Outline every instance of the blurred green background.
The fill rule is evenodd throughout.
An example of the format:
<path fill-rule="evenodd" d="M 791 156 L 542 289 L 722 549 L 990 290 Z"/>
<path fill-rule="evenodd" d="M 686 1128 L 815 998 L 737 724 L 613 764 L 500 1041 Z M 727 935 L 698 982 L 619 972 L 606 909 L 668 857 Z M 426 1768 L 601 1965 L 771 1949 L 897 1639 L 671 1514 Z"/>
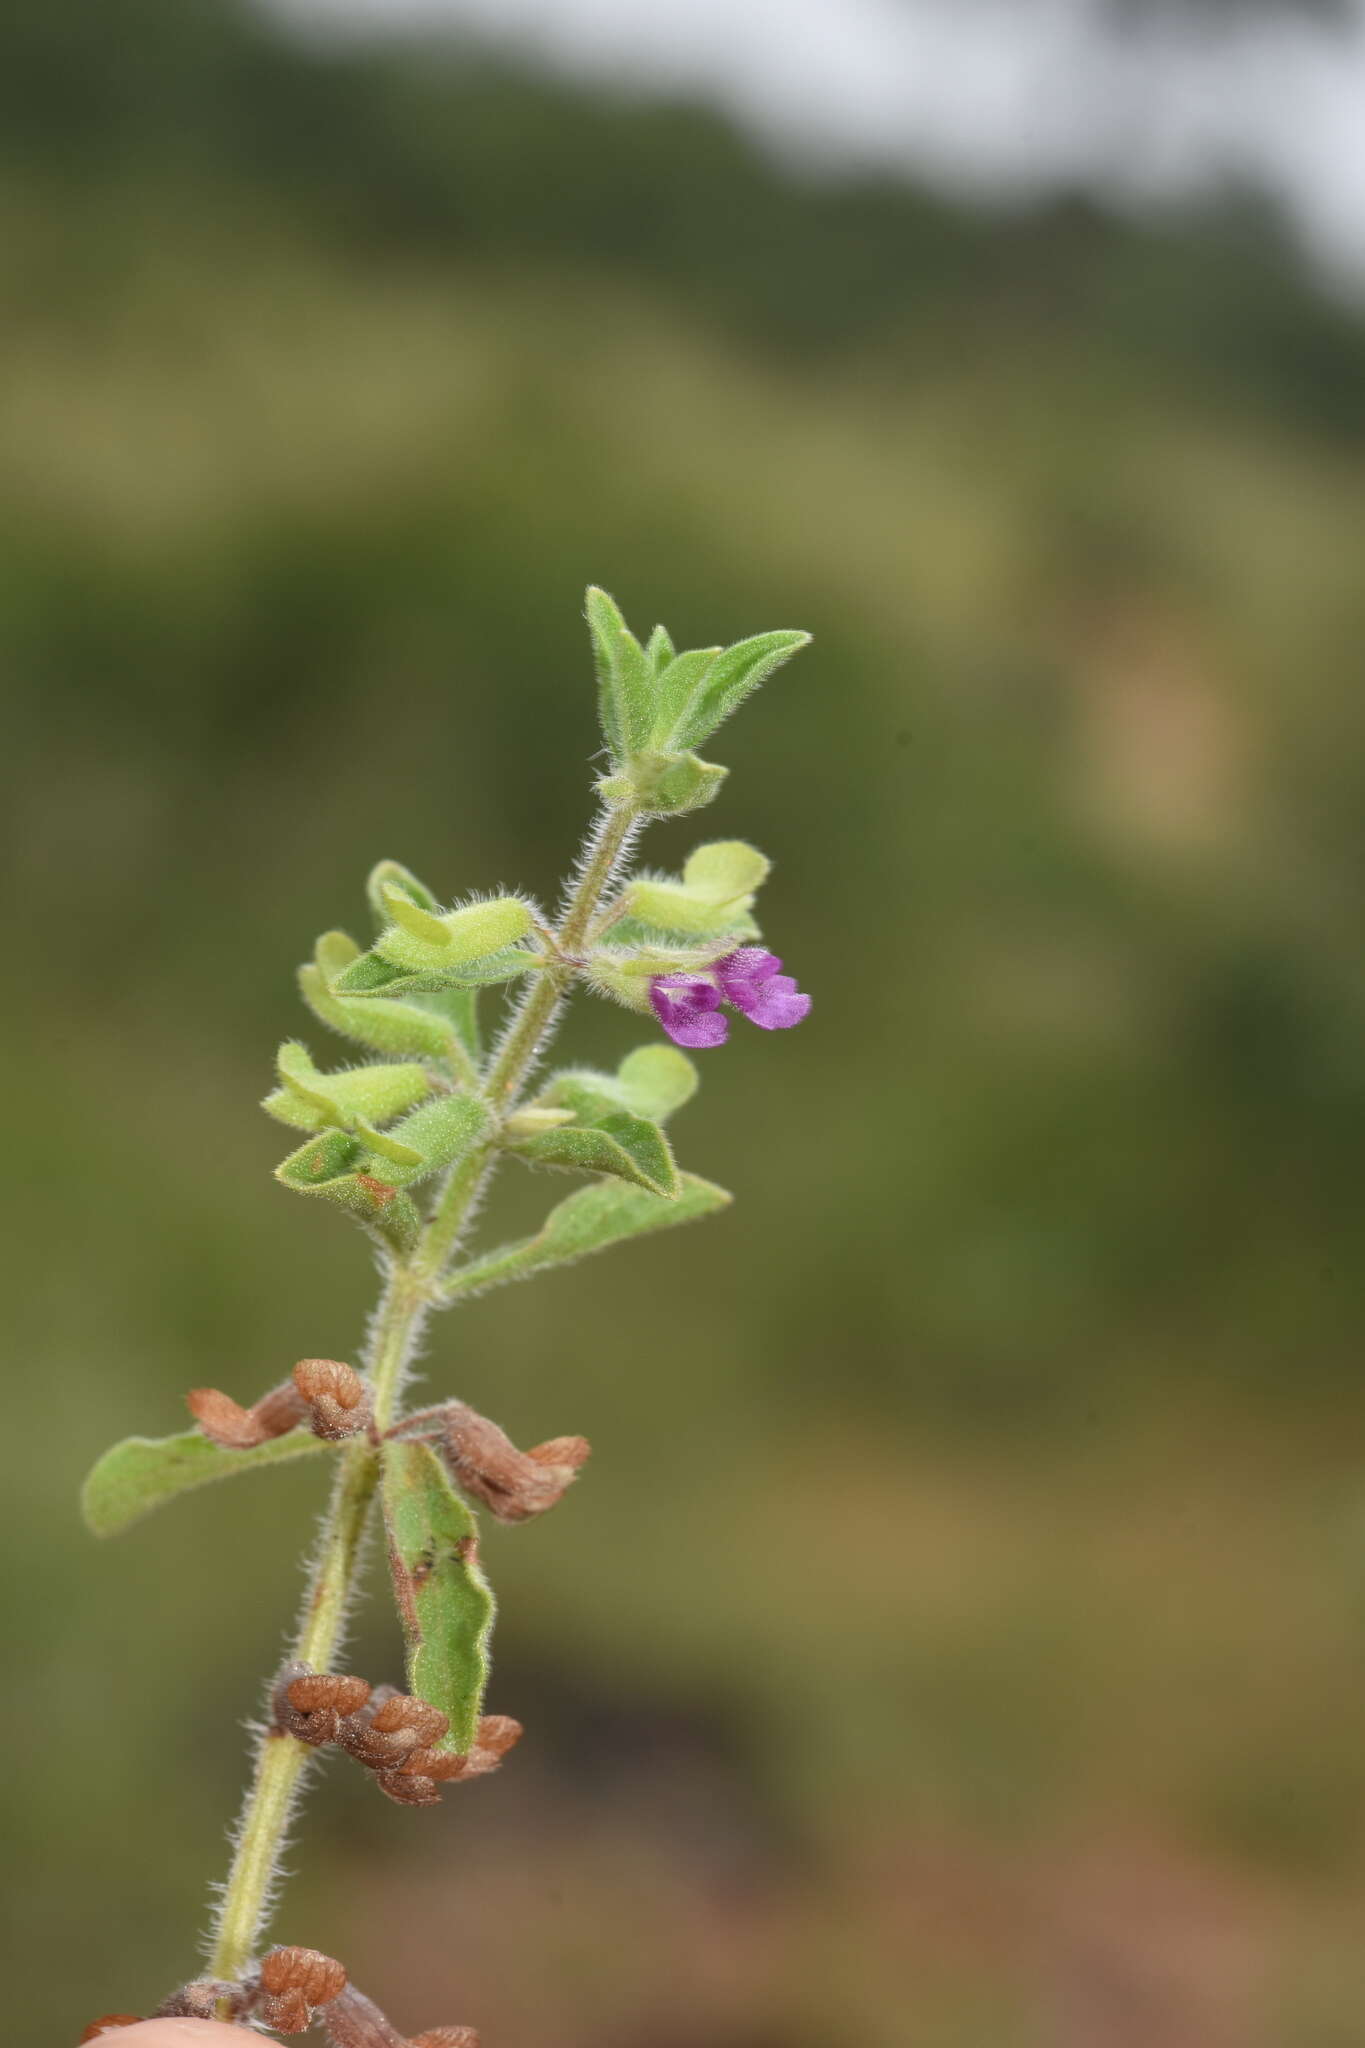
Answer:
<path fill-rule="evenodd" d="M 733 776 L 706 818 L 657 831 L 651 856 L 672 866 L 698 837 L 750 836 L 776 857 L 765 930 L 816 999 L 808 1026 L 770 1039 L 738 1027 L 676 1131 L 683 1162 L 737 1191 L 726 1217 L 482 1301 L 434 1326 L 428 1382 L 494 1412 L 521 1441 L 581 1429 L 596 1446 L 588 1477 L 547 1523 L 487 1538 L 502 1607 L 492 1701 L 530 1731 L 503 1775 L 413 1815 L 332 1767 L 305 1812 L 280 1936 L 337 1951 L 402 2027 L 468 2020 L 507 2048 L 1355 2048 L 1365 2013 L 1365 1401 L 1359 1384 L 1365 729 L 1365 327 L 1310 284 L 1268 204 L 1245 194 L 1145 225 L 1075 197 L 992 216 L 901 182 L 784 173 L 714 114 L 577 90 L 464 50 L 295 47 L 217 0 L 14 0 L 1 27 L 0 635 L 16 884 L 8 960 L 9 1351 L 8 2038 L 66 2048 L 94 2012 L 149 2007 L 191 1970 L 263 1675 L 279 1656 L 322 1478 L 294 1468 L 186 1500 L 104 1547 L 78 1525 L 77 1483 L 112 1437 L 178 1429 L 190 1384 L 252 1397 L 303 1354 L 355 1356 L 375 1283 L 361 1237 L 271 1184 L 283 1137 L 256 1111 L 278 1040 L 304 1029 L 292 971 L 323 927 L 360 927 L 367 866 L 393 855 L 449 895 L 506 883 L 550 896 L 587 814 L 595 737 L 580 593 L 590 578 L 689 645 L 799 624 L 817 641 L 716 743 Z M 561 1040 L 580 1058 L 638 1043 L 635 1021 L 592 1004 Z M 359 1621 L 356 1667 L 396 1676 L 396 1632 L 381 1599 Z M 540 1183 L 507 1190 L 487 1229 L 518 1226 Z"/>

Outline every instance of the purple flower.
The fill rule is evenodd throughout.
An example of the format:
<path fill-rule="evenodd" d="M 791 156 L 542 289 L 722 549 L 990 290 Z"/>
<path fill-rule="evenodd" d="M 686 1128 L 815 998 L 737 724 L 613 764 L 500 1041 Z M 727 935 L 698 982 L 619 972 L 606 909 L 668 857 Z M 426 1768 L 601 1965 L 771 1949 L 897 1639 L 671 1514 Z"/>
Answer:
<path fill-rule="evenodd" d="M 810 996 L 798 990 L 794 978 L 780 973 L 781 959 L 758 946 L 739 949 L 700 973 L 674 973 L 653 978 L 649 999 L 662 1026 L 675 1043 L 695 1050 L 723 1044 L 728 1036 L 728 1020 L 718 1013 L 722 1000 L 766 1030 L 790 1028 L 804 1019 L 812 1006 Z"/>

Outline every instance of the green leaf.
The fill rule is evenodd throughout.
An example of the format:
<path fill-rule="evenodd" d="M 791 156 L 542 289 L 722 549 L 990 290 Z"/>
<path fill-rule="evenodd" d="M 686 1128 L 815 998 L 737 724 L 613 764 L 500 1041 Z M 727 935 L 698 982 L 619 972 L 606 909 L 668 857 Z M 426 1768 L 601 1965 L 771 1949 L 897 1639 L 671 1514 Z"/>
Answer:
<path fill-rule="evenodd" d="M 705 941 L 697 934 L 697 944 L 687 950 L 704 965 L 708 965 L 744 944 L 758 941 L 761 936 L 759 925 L 751 914 L 745 913 L 726 924 L 722 931 Z M 612 920 L 610 931 L 613 951 L 628 953 L 640 953 L 652 956 L 669 943 L 661 929 L 635 918 L 619 917 Z M 661 968 L 650 968 L 650 973 L 667 971 Z"/>
<path fill-rule="evenodd" d="M 476 1066 L 482 1054 L 477 1013 L 477 993 L 472 989 L 447 986 L 426 993 L 429 999 L 411 1006 L 420 1012 L 429 1010 L 435 1015 L 443 1032 L 448 1028 Z M 372 870 L 367 882 L 367 893 L 381 929 L 395 920 L 390 908 L 393 891 L 403 893 L 424 912 L 438 913 L 441 905 L 433 892 L 416 876 L 396 861 L 382 861 Z M 337 971 L 349 963 L 345 959 L 339 963 Z M 359 949 L 355 949 L 349 957 L 354 958 Z M 455 1063 L 461 1065 L 457 1053 Z"/>
<path fill-rule="evenodd" d="M 395 966 L 376 950 L 360 956 L 339 973 L 332 987 L 335 994 L 370 999 L 493 985 L 534 969 L 538 964 L 534 954 L 514 945 L 482 957 L 444 966 L 407 970 Z"/>
<path fill-rule="evenodd" d="M 729 771 L 725 767 L 701 761 L 694 753 L 645 751 L 632 758 L 627 771 L 599 780 L 596 786 L 600 796 L 610 805 L 629 804 L 654 816 L 682 815 L 705 806 L 714 799 Z"/>
<path fill-rule="evenodd" d="M 654 705 L 653 664 L 629 629 L 613 599 L 605 592 L 591 585 L 586 593 L 585 610 L 591 637 L 599 688 L 599 712 L 604 735 L 616 759 L 626 761 L 644 744 L 652 726 Z"/>
<path fill-rule="evenodd" d="M 393 884 L 384 884 L 381 896 L 388 914 L 388 923 L 395 925 L 411 936 L 442 949 L 449 947 L 449 935 L 441 917 L 412 900 L 405 890 Z"/>
<path fill-rule="evenodd" d="M 718 646 L 685 652 L 674 659 L 659 673 L 656 688 L 656 717 L 651 739 L 658 748 L 666 750 L 675 745 L 674 735 L 688 704 L 705 680 L 722 651 Z"/>
<path fill-rule="evenodd" d="M 293 1191 L 321 1197 L 341 1207 L 372 1229 L 401 1254 L 410 1251 L 419 1234 L 420 1220 L 411 1199 L 398 1188 L 398 1169 L 389 1159 L 381 1159 L 356 1136 L 328 1129 L 308 1141 L 277 1166 L 274 1176 Z"/>
<path fill-rule="evenodd" d="M 695 687 L 670 736 L 674 748 L 690 749 L 704 741 L 754 690 L 792 656 L 810 643 L 810 634 L 800 631 L 777 631 L 751 637 L 725 649 Z"/>
<path fill-rule="evenodd" d="M 390 888 L 384 892 L 397 919 L 380 934 L 374 950 L 392 966 L 405 973 L 458 969 L 514 945 L 532 930 L 532 914 L 527 904 L 514 896 L 477 901 L 435 916 L 413 903 L 398 890 Z"/>
<path fill-rule="evenodd" d="M 489 1128 L 489 1113 L 482 1103 L 466 1094 L 436 1098 L 419 1107 L 383 1136 L 416 1155 L 413 1163 L 396 1163 L 387 1170 L 386 1177 L 400 1186 L 407 1186 L 447 1166 L 470 1149 Z"/>
<path fill-rule="evenodd" d="M 572 1194 L 552 1211 L 541 1230 L 533 1237 L 493 1250 L 455 1273 L 442 1298 L 450 1301 L 511 1281 L 528 1278 L 550 1268 L 564 1265 L 628 1239 L 696 1220 L 728 1206 L 732 1198 L 725 1190 L 696 1176 L 680 1174 L 678 1196 L 672 1201 L 616 1181 L 605 1181 Z"/>
<path fill-rule="evenodd" d="M 616 1082 L 627 1106 L 638 1114 L 662 1122 L 693 1097 L 699 1085 L 698 1071 L 694 1063 L 676 1046 L 660 1044 L 638 1047 L 624 1058 L 617 1070 Z"/>
<path fill-rule="evenodd" d="M 685 864 L 681 878 L 643 874 L 630 883 L 623 896 L 629 917 L 648 927 L 660 930 L 701 935 L 727 931 L 746 918 L 758 889 L 770 871 L 770 863 L 756 849 L 741 841 L 712 842 L 697 848 Z"/>
<path fill-rule="evenodd" d="M 621 1109 L 598 1115 L 592 1123 L 567 1125 L 519 1140 L 510 1148 L 535 1165 L 614 1176 L 637 1184 L 661 1196 L 672 1198 L 677 1188 L 677 1171 L 666 1136 L 656 1123 Z"/>
<path fill-rule="evenodd" d="M 430 912 L 439 912 L 439 899 L 413 873 L 396 861 L 384 860 L 375 865 L 368 876 L 366 886 L 367 896 L 378 924 L 382 927 L 392 920 L 393 913 L 388 900 L 388 891 L 395 888 L 420 907 Z"/>
<path fill-rule="evenodd" d="M 656 677 L 662 673 L 675 658 L 675 650 L 667 630 L 660 624 L 654 627 L 645 649 L 646 657 Z"/>
<path fill-rule="evenodd" d="M 481 1036 L 478 1015 L 478 988 L 473 986 L 451 986 L 435 991 L 414 993 L 411 1004 L 432 1014 L 457 1037 L 469 1059 L 477 1067 L 482 1055 Z"/>
<path fill-rule="evenodd" d="M 388 1054 L 414 1054 L 440 1061 L 451 1059 L 451 1032 L 461 1032 L 457 1017 L 444 1015 L 436 1005 L 394 999 L 383 1004 L 336 995 L 331 987 L 334 979 L 361 956 L 358 946 L 343 932 L 328 932 L 318 940 L 313 961 L 299 968 L 298 979 L 302 997 L 313 1015 L 337 1033 L 370 1050 Z M 453 997 L 472 1003 L 465 991 L 452 991 Z"/>
<path fill-rule="evenodd" d="M 405 1639 L 408 1692 L 449 1716 L 450 1732 L 437 1747 L 463 1755 L 475 1744 L 489 1666 L 489 1645 L 495 1614 L 494 1597 L 479 1564 L 477 1524 L 436 1453 L 426 1444 L 399 1440 L 381 1445 L 383 1505 L 395 1596 Z"/>
<path fill-rule="evenodd" d="M 550 1106 L 565 1105 L 586 1121 L 614 1108 L 622 1108 L 660 1123 L 689 1100 L 699 1086 L 696 1066 L 673 1045 L 660 1044 L 641 1047 L 626 1056 L 614 1076 L 585 1068 L 566 1069 L 553 1076 L 537 1101 Z"/>
<path fill-rule="evenodd" d="M 714 902 L 727 901 L 756 892 L 771 871 L 771 864 L 763 854 L 745 841 L 729 840 L 706 843 L 696 848 L 686 861 L 683 871 L 683 883 L 693 893 Z"/>
<path fill-rule="evenodd" d="M 160 1439 L 133 1436 L 113 1446 L 101 1456 L 87 1477 L 81 1492 L 81 1508 L 87 1527 L 100 1538 L 118 1533 L 178 1494 L 241 1473 L 333 1450 L 337 1447 L 300 1428 L 247 1450 L 228 1450 L 214 1444 L 195 1430 Z"/>
<path fill-rule="evenodd" d="M 319 1074 L 306 1048 L 296 1041 L 286 1041 L 276 1059 L 282 1086 L 265 1099 L 262 1106 L 280 1121 L 306 1131 L 332 1127 L 354 1132 L 363 1126 L 384 1123 L 412 1107 L 430 1092 L 431 1080 L 425 1068 L 415 1063 L 367 1066 L 332 1075 Z"/>

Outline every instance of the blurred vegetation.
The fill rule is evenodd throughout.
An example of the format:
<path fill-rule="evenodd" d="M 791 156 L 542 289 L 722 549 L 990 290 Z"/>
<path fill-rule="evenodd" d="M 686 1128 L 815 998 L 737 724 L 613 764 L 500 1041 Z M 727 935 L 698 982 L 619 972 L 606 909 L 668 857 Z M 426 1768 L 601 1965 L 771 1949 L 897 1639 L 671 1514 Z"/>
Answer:
<path fill-rule="evenodd" d="M 75 1485 L 110 1437 L 176 1428 L 189 1384 L 254 1394 L 302 1354 L 355 1355 L 373 1283 L 359 1240 L 270 1185 L 280 1140 L 255 1110 L 277 1040 L 305 1027 L 291 975 L 317 929 L 359 922 L 367 865 L 393 854 L 449 892 L 506 882 L 549 894 L 586 815 L 594 736 L 580 600 L 590 577 L 688 643 L 799 623 L 818 644 L 726 733 L 733 776 L 702 834 L 742 832 L 778 856 L 766 931 L 818 1001 L 801 1033 L 735 1034 L 677 1133 L 683 1161 L 737 1189 L 730 1217 L 465 1310 L 435 1328 L 430 1373 L 530 1439 L 581 1428 L 598 1455 L 551 1525 L 489 1538 L 503 1612 L 493 1702 L 532 1730 L 504 1776 L 415 1818 L 333 1771 L 306 1816 L 284 1933 L 338 1948 L 403 2025 L 477 2019 L 494 2048 L 985 2048 L 1342 2048 L 1358 2039 L 1365 1771 L 1357 1735 L 1365 1590 L 1359 1356 L 1365 561 L 1365 337 L 1356 316 L 1313 292 L 1263 200 L 1234 195 L 1181 222 L 1122 223 L 1082 200 L 993 218 L 891 182 L 820 182 L 777 169 L 709 113 L 584 96 L 461 50 L 307 51 L 211 0 L 18 0 L 0 26 L 5 375 L 0 391 L 0 628 L 17 878 L 8 992 L 11 1322 L 10 1739 L 17 2037 L 68 2043 L 94 2011 L 152 2002 L 181 1977 L 241 1778 L 237 1727 L 277 1654 L 317 1480 L 286 1473 L 182 1504 L 106 1550 L 77 1527 Z M 570 1024 L 567 1050 L 625 1049 L 640 1027 L 597 1007 Z M 359 1668 L 391 1671 L 394 1635 L 378 1603 L 360 1625 Z M 502 1198 L 490 1234 L 544 1198 L 535 1182 Z M 700 1317 L 660 1315 L 685 1273 Z M 660 831 L 660 862 L 699 833 Z"/>

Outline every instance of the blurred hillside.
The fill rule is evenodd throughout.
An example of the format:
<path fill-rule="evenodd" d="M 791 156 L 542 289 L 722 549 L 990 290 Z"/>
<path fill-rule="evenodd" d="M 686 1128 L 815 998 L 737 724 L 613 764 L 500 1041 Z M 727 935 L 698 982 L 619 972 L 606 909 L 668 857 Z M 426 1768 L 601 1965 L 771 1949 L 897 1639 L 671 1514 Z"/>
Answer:
<path fill-rule="evenodd" d="M 384 1811 L 335 1770 L 305 1820 L 285 1932 L 339 1948 L 402 2024 L 477 2019 L 493 2048 L 1054 2048 L 1344 2048 L 1358 2040 L 1365 1881 L 1359 1345 L 1365 557 L 1365 351 L 1360 323 L 1312 294 L 1264 204 L 1243 196 L 1176 226 L 1123 224 L 1084 204 L 988 219 L 909 188 L 786 177 L 709 114 L 594 100 L 456 52 L 308 54 L 224 6 L 19 1 L 0 25 L 0 213 L 4 222 L 0 624 L 18 877 L 8 1000 L 14 1331 L 9 1639 L 20 1646 L 10 1803 L 26 2037 L 66 2044 L 95 2011 L 152 2001 L 181 1975 L 241 1776 L 234 1731 L 277 1653 L 309 1510 L 287 1474 L 184 1503 L 105 1550 L 76 1525 L 75 1485 L 111 1436 L 176 1429 L 191 1383 L 251 1394 L 302 1354 L 355 1355 L 373 1283 L 359 1243 L 270 1184 L 280 1139 L 255 1111 L 278 1039 L 305 1028 L 291 976 L 316 930 L 360 923 L 364 871 L 390 853 L 446 891 L 516 883 L 548 896 L 586 815 L 594 743 L 580 592 L 591 577 L 689 642 L 799 623 L 818 644 L 724 735 L 732 781 L 701 827 L 658 832 L 661 863 L 699 837 L 742 832 L 777 855 L 766 933 L 817 998 L 810 1026 L 772 1041 L 736 1031 L 678 1132 L 683 1161 L 737 1190 L 728 1218 L 468 1309 L 435 1329 L 429 1370 L 529 1439 L 582 1428 L 598 1455 L 553 1525 L 489 1539 L 503 1609 L 494 1705 L 529 1722 L 516 1769 L 431 1817 Z M 635 1042 L 633 1020 L 594 1009 L 565 1033 L 575 1054 Z M 396 1651 L 378 1603 L 356 1644 L 360 1669 L 389 1670 Z M 657 1315 L 684 1271 L 708 1307 L 700 1330 Z M 535 1183 L 489 1217 L 490 1234 L 542 1201 Z"/>

